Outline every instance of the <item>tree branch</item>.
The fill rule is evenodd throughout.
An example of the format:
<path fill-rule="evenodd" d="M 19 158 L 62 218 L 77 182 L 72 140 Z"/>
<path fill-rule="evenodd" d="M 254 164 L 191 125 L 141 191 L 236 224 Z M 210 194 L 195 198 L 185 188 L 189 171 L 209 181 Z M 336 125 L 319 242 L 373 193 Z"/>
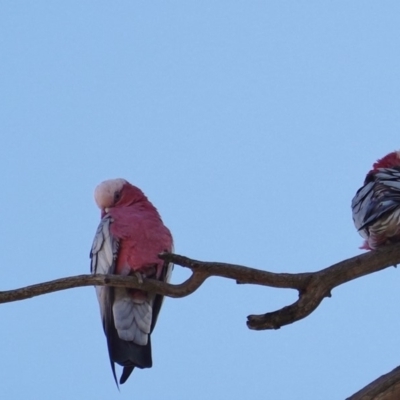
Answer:
<path fill-rule="evenodd" d="M 382 376 L 375 380 L 359 391 L 345 400 L 396 400 L 400 398 L 400 366 L 390 372 Z"/>
<path fill-rule="evenodd" d="M 104 285 L 139 289 L 177 298 L 187 296 L 199 288 L 208 277 L 217 276 L 236 280 L 237 283 L 246 284 L 254 284 L 278 288 L 287 288 L 299 290 L 299 298 L 296 302 L 279 310 L 260 315 L 249 315 L 247 323 L 248 327 L 255 330 L 276 329 L 306 317 L 314 311 L 325 297 L 329 297 L 332 289 L 346 282 L 400 263 L 400 246 L 394 244 L 340 262 L 320 271 L 314 272 L 292 274 L 284 273 L 274 273 L 238 265 L 215 262 L 204 262 L 190 259 L 176 254 L 164 253 L 160 254 L 160 258 L 191 269 L 192 275 L 183 283 L 174 285 L 150 279 L 145 279 L 141 282 L 134 276 L 125 277 L 113 275 L 83 275 L 50 281 L 18 289 L 0 292 L 0 303 L 17 301 L 52 292 L 78 287 L 95 285 L 100 286 Z"/>
<path fill-rule="evenodd" d="M 54 280 L 18 289 L 0 292 L 0 303 L 12 302 L 70 288 L 86 286 L 109 286 L 134 288 L 176 298 L 187 296 L 197 290 L 208 277 L 215 276 L 232 279 L 241 284 L 254 284 L 277 288 L 285 288 L 294 289 L 299 292 L 299 299 L 294 303 L 279 310 L 260 315 L 248 315 L 247 326 L 253 330 L 276 329 L 306 317 L 314 311 L 325 297 L 330 297 L 332 289 L 344 283 L 400 263 L 400 247 L 397 243 L 340 262 L 322 270 L 314 272 L 292 274 L 284 273 L 274 273 L 238 265 L 215 262 L 204 262 L 190 259 L 176 254 L 163 253 L 158 256 L 164 260 L 191 269 L 192 275 L 183 283 L 175 285 L 150 279 L 144 279 L 140 283 L 136 276 L 98 275 L 82 275 Z M 348 400 L 379 400 L 399 398 L 400 394 L 388 397 L 400 391 L 400 366 L 388 374 L 381 377 L 352 396 Z"/>
<path fill-rule="evenodd" d="M 197 274 L 204 274 L 206 278 L 210 276 L 218 276 L 236 280 L 238 283 L 255 284 L 278 288 L 286 288 L 297 289 L 299 293 L 299 299 L 294 303 L 279 310 L 260 315 L 249 315 L 247 324 L 250 329 L 260 330 L 269 329 L 278 329 L 282 326 L 292 323 L 306 317 L 314 311 L 325 297 L 330 297 L 332 289 L 344 283 L 400 263 L 400 247 L 398 243 L 342 261 L 327 268 L 316 272 L 292 274 L 282 273 L 274 273 L 231 264 L 196 261 L 179 255 L 166 253 L 159 255 L 163 259 L 191 269 L 194 277 Z"/>

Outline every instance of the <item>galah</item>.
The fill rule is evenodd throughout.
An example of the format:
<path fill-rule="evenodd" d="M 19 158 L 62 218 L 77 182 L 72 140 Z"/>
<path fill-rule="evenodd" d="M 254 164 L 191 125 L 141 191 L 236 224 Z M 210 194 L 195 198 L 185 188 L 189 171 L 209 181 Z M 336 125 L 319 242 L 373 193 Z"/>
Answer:
<path fill-rule="evenodd" d="M 361 236 L 365 239 L 364 243 L 361 248 L 371 250 L 378 248 L 382 245 L 396 242 L 400 242 L 400 151 L 396 151 L 390 153 L 381 159 L 374 163 L 372 168 L 367 174 L 363 185 L 357 192 L 352 201 L 352 210 L 354 223 Z"/>
<path fill-rule="evenodd" d="M 101 211 L 101 220 L 97 229 L 90 254 L 91 260 L 91 273 L 98 274 L 136 275 L 140 280 L 145 277 L 168 282 L 173 266 L 159 259 L 158 254 L 164 251 L 172 251 L 173 241 L 170 231 L 164 225 L 157 210 L 140 189 L 132 185 L 123 179 L 111 179 L 103 182 L 96 187 L 94 195 L 97 204 Z M 114 362 L 124 367 L 120 379 L 120 384 L 125 383 L 135 367 L 140 368 L 150 368 L 152 364 L 151 343 L 150 337 L 156 323 L 163 300 L 162 296 L 140 290 L 99 286 L 96 290 L 99 303 L 103 327 L 106 337 L 111 367 L 115 381 L 118 386 Z"/>

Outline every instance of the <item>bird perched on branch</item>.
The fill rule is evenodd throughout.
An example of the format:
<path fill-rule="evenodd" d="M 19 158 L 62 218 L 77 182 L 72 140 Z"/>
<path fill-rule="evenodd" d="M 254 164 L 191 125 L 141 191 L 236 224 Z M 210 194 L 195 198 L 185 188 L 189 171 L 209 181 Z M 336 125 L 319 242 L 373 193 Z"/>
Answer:
<path fill-rule="evenodd" d="M 91 259 L 91 273 L 98 274 L 136 275 L 140 280 L 144 277 L 168 281 L 173 266 L 159 259 L 158 254 L 164 251 L 172 252 L 173 243 L 171 233 L 164 225 L 157 211 L 141 190 L 122 179 L 115 179 L 102 182 L 95 190 L 94 198 L 101 211 L 101 220 L 95 235 L 90 255 Z M 136 289 L 117 288 L 104 286 L 98 286 L 96 290 L 100 308 L 103 326 L 106 337 L 110 361 L 115 381 L 118 387 L 114 362 L 124 367 L 119 383 L 124 384 L 135 367 L 140 368 L 150 368 L 152 364 L 151 344 L 150 337 L 155 325 L 163 300 L 163 296 Z"/>
<path fill-rule="evenodd" d="M 354 224 L 360 234 L 365 240 L 361 248 L 371 250 L 378 248 L 382 245 L 396 242 L 400 242 L 400 151 L 395 151 L 387 155 L 373 164 L 373 166 L 366 176 L 364 184 L 357 192 L 352 201 L 352 209 Z"/>

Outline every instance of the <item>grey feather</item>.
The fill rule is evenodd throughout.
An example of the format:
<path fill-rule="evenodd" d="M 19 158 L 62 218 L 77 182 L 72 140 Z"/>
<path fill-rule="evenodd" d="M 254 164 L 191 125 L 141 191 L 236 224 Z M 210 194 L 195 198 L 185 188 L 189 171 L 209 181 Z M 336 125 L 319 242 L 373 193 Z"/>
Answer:
<path fill-rule="evenodd" d="M 381 168 L 376 171 L 370 172 L 367 176 L 364 185 L 357 192 L 352 201 L 352 209 L 354 224 L 362 236 L 367 239 L 370 235 L 370 229 L 373 229 L 375 233 L 382 231 L 385 224 L 389 224 L 395 220 L 391 217 L 391 213 L 396 212 L 400 207 L 400 166 L 393 168 Z M 397 235 L 397 228 L 395 231 Z"/>
<path fill-rule="evenodd" d="M 386 186 L 392 188 L 396 190 L 400 190 L 400 181 L 396 181 L 382 180 L 381 183 Z"/>
<path fill-rule="evenodd" d="M 121 339 L 134 342 L 140 345 L 146 345 L 148 341 L 148 335 L 151 329 L 152 315 L 152 307 L 149 301 L 143 300 L 139 301 L 127 295 L 126 290 L 124 289 L 117 289 L 115 292 L 115 297 L 113 305 L 113 311 L 115 327 Z"/>
<path fill-rule="evenodd" d="M 118 240 L 111 235 L 110 231 L 111 217 L 107 214 L 101 221 L 96 231 L 90 254 L 91 262 L 91 273 L 110 274 L 114 273 L 115 266 L 115 262 L 118 252 Z"/>
<path fill-rule="evenodd" d="M 111 235 L 110 226 L 112 220 L 110 216 L 106 215 L 101 221 L 96 231 L 90 254 L 91 262 L 90 269 L 93 274 L 113 274 L 115 270 L 115 265 L 117 257 L 119 244 L 118 240 Z M 114 290 L 112 287 L 102 286 L 95 287 L 99 303 L 103 326 L 104 331 L 106 335 L 109 351 L 110 363 L 115 381 L 118 385 L 115 371 L 114 360 L 110 351 L 110 340 L 114 327 L 112 308 L 114 294 Z"/>

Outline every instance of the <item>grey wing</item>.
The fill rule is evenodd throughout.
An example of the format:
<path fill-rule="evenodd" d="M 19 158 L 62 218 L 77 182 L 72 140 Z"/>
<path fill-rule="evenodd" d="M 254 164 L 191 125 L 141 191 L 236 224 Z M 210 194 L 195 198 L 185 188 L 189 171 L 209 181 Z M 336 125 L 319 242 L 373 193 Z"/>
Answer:
<path fill-rule="evenodd" d="M 115 265 L 118 253 L 119 241 L 110 234 L 110 225 L 112 222 L 110 215 L 106 215 L 101 221 L 96 232 L 90 253 L 91 263 L 90 269 L 92 274 L 113 274 L 115 270 Z M 111 366 L 115 381 L 117 382 L 114 363 L 110 349 L 110 338 L 115 330 L 114 325 L 112 311 L 112 307 L 114 299 L 114 288 L 105 286 L 96 286 L 95 288 L 100 307 L 103 328 L 107 338 Z"/>
<path fill-rule="evenodd" d="M 375 222 L 400 207 L 400 170 L 396 168 L 386 169 L 379 169 L 374 175 L 368 175 L 364 186 L 359 189 L 352 201 L 352 208 L 354 224 L 364 238 L 368 238 L 368 227 Z"/>
<path fill-rule="evenodd" d="M 101 221 L 96 232 L 90 253 L 91 263 L 90 269 L 92 274 L 113 274 L 115 269 L 115 264 L 117 257 L 119 244 L 118 240 L 111 235 L 110 231 L 111 217 L 107 214 Z M 104 309 L 106 305 L 104 297 L 107 291 L 105 286 L 96 286 L 96 292 L 98 297 L 104 324 Z"/>
<path fill-rule="evenodd" d="M 355 196 L 352 200 L 352 205 L 351 203 L 353 219 L 356 228 L 364 238 L 368 238 L 366 232 L 364 232 L 363 227 L 365 223 L 365 217 L 368 207 L 371 202 L 374 193 L 373 188 L 374 190 L 375 182 L 369 182 L 362 187 L 358 190 Z"/>
<path fill-rule="evenodd" d="M 108 214 L 101 221 L 97 229 L 93 242 L 90 254 L 91 262 L 91 273 L 95 274 L 96 273 L 105 274 L 114 273 L 115 266 L 115 262 L 118 252 L 118 240 L 112 236 L 110 232 L 111 218 Z"/>
<path fill-rule="evenodd" d="M 154 328 L 157 321 L 158 316 L 163 302 L 164 296 L 160 295 L 156 295 L 154 299 L 153 306 L 153 315 L 151 325 L 151 332 L 152 332 Z M 173 268 L 173 264 L 165 262 L 162 275 L 161 274 L 160 280 L 169 283 Z M 174 251 L 173 245 L 169 251 L 172 252 Z"/>

